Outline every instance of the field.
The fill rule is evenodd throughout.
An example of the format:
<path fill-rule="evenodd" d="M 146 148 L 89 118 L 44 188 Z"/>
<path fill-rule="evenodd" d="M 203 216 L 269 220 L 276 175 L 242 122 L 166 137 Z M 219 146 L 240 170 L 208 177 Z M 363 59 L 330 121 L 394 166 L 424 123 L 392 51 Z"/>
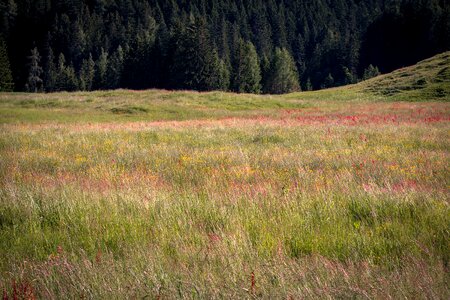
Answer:
<path fill-rule="evenodd" d="M 448 52 L 417 65 L 352 86 L 314 92 L 304 92 L 280 96 L 160 91 L 105 91 L 86 93 L 25 94 L 18 93 L 0 94 L 0 288 L 5 299 L 116 298 L 359 298 L 424 298 L 449 299 L 450 221 L 449 194 L 450 56 Z"/>

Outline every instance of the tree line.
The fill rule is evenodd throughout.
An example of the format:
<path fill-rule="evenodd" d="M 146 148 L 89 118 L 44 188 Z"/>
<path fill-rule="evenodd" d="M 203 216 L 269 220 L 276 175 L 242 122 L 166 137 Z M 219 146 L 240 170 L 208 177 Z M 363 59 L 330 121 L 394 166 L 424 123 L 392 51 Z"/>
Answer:
<path fill-rule="evenodd" d="M 222 90 L 253 93 L 277 93 L 324 88 L 353 83 L 410 64 L 439 52 L 449 50 L 450 9 L 447 1 L 433 0 L 208 0 L 0 0 L 0 90 L 55 91 L 65 91 L 125 88 L 136 89 L 158 88 L 208 90 Z"/>

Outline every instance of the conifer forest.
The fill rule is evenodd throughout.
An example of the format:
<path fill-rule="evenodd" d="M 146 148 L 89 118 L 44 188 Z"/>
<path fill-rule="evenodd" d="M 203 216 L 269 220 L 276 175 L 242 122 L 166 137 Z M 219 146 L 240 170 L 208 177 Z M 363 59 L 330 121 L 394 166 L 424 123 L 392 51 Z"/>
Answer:
<path fill-rule="evenodd" d="M 416 63 L 420 60 L 449 49 L 450 7 L 447 1 L 441 0 L 247 0 L 7 0 L 0 0 L 0 57 L 2 77 L 2 90 L 31 91 L 84 91 L 120 88 L 135 89 L 161 88 L 168 89 L 218 90 L 253 93 L 284 93 L 292 91 L 318 89 L 354 83 L 365 78 Z"/>

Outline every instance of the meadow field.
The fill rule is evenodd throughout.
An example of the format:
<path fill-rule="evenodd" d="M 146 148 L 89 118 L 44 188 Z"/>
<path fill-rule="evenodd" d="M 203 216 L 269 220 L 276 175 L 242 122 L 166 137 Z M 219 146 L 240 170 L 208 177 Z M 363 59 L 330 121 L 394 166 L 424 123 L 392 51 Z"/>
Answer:
<path fill-rule="evenodd" d="M 449 299 L 450 221 L 449 193 L 450 105 L 449 52 L 429 61 L 349 87 L 276 96 L 236 94 L 218 92 L 112 91 L 42 94 L 2 93 L 0 99 L 0 288 L 4 299 L 119 298 L 169 299 L 174 298 L 371 298 Z"/>

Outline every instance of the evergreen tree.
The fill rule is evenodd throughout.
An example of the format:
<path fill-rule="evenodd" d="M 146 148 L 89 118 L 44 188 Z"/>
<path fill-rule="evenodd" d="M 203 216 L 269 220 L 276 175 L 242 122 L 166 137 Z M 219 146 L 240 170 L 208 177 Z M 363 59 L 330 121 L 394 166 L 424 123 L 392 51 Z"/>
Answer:
<path fill-rule="evenodd" d="M 124 59 L 124 54 L 123 50 L 121 46 L 119 46 L 115 52 L 113 54 L 109 60 L 106 77 L 107 84 L 106 87 L 110 89 L 113 89 L 118 88 L 120 83 L 122 74 Z"/>
<path fill-rule="evenodd" d="M 324 80 L 322 86 L 321 84 L 321 88 L 326 89 L 324 88 L 329 88 L 333 87 L 335 83 L 334 78 L 331 74 L 330 72 Z"/>
<path fill-rule="evenodd" d="M 45 71 L 45 78 L 44 82 L 45 84 L 45 88 L 47 92 L 51 92 L 55 90 L 56 89 L 57 81 L 57 69 L 55 63 L 55 59 L 53 51 L 51 48 L 49 48 L 46 62 Z"/>
<path fill-rule="evenodd" d="M 107 86 L 107 81 L 108 61 L 108 54 L 102 47 L 101 52 L 101 53 L 96 63 L 96 74 L 95 87 L 98 89 L 105 89 Z"/>
<path fill-rule="evenodd" d="M 219 90 L 228 91 L 230 86 L 230 72 L 228 64 L 225 61 L 221 59 L 219 61 L 219 66 L 218 70 L 219 78 L 217 88 Z"/>
<path fill-rule="evenodd" d="M 365 80 L 375 77 L 379 75 L 380 75 L 380 73 L 378 69 L 378 67 L 374 67 L 371 63 L 364 71 L 363 78 Z"/>
<path fill-rule="evenodd" d="M 65 89 L 65 83 L 66 85 L 65 78 L 65 70 L 66 68 L 65 63 L 66 65 L 65 57 L 63 53 L 60 53 L 59 57 L 58 58 L 58 65 L 56 73 L 56 79 L 54 91 L 61 91 Z"/>
<path fill-rule="evenodd" d="M 7 51 L 6 44 L 2 38 L 0 36 L 0 91 L 3 92 L 9 92 L 13 90 L 14 86 L 14 85 L 11 72 L 9 60 Z"/>
<path fill-rule="evenodd" d="M 345 67 L 343 67 L 342 70 L 344 75 L 342 76 L 344 77 L 343 84 L 352 84 L 357 82 L 357 76 L 351 72 L 349 68 Z"/>
<path fill-rule="evenodd" d="M 213 48 L 206 25 L 206 21 L 202 18 L 197 18 L 191 17 L 187 26 L 178 25 L 177 32 L 175 38 L 175 50 L 172 61 L 171 72 L 172 86 L 176 88 L 203 90 L 211 90 L 217 88 L 217 82 L 216 78 L 221 74 L 218 68 L 219 62 L 218 57 Z"/>
<path fill-rule="evenodd" d="M 312 91 L 313 89 L 313 88 L 310 78 L 308 78 L 305 85 L 305 90 L 308 91 Z"/>
<path fill-rule="evenodd" d="M 246 42 L 241 39 L 238 47 L 234 61 L 234 65 L 235 67 L 233 77 L 233 86 L 235 91 L 242 93 L 259 93 L 261 90 L 261 72 L 255 47 L 250 41 Z"/>
<path fill-rule="evenodd" d="M 89 58 L 83 60 L 80 72 L 80 89 L 89 91 L 93 89 L 93 85 L 95 76 L 95 63 L 93 59 L 91 54 L 89 54 Z"/>
<path fill-rule="evenodd" d="M 78 89 L 78 81 L 73 66 L 69 65 L 70 66 L 66 66 L 65 56 L 61 53 L 58 60 L 57 77 L 56 86 L 55 90 L 60 91 L 74 91 Z"/>
<path fill-rule="evenodd" d="M 65 85 L 64 90 L 69 91 L 75 91 L 79 89 L 79 85 L 75 70 L 73 66 L 71 65 L 70 65 L 65 68 L 64 78 L 65 80 Z"/>
<path fill-rule="evenodd" d="M 30 92 L 37 92 L 42 90 L 43 88 L 43 81 L 41 78 L 43 71 L 42 67 L 40 65 L 40 60 L 41 58 L 38 51 L 37 47 L 36 47 L 31 50 L 31 54 L 28 58 L 29 62 L 29 74 L 27 82 L 27 90 Z"/>
<path fill-rule="evenodd" d="M 298 75 L 295 63 L 292 57 L 289 53 L 287 49 L 283 48 L 277 48 L 275 51 L 274 57 L 272 60 L 265 88 L 266 93 L 278 94 L 287 93 L 301 90 L 300 89 Z"/>
<path fill-rule="evenodd" d="M 49 59 L 51 47 L 54 54 L 64 53 L 66 61 L 63 73 L 73 89 L 72 70 L 78 71 L 79 83 L 83 89 L 87 89 L 87 71 L 89 52 L 96 61 L 96 74 L 92 88 L 151 88 L 215 89 L 220 86 L 237 89 L 232 77 L 230 85 L 226 83 L 229 72 L 233 78 L 236 68 L 234 58 L 241 45 L 240 40 L 251 41 L 255 46 L 266 91 L 271 77 L 271 64 L 265 64 L 269 57 L 272 62 L 275 47 L 286 48 L 295 60 L 299 79 L 305 86 L 308 78 L 315 88 L 322 86 L 329 72 L 334 76 L 333 85 L 355 82 L 358 74 L 364 75 L 364 68 L 370 63 L 377 66 L 384 73 L 450 49 L 449 31 L 450 27 L 448 1 L 438 0 L 399 0 L 391 1 L 321 0 L 317 1 L 297 0 L 224 0 L 121 0 L 0 0 L 0 35 L 6 39 L 9 53 L 9 61 L 17 89 L 24 89 L 28 78 L 27 45 L 36 44 L 45 58 L 42 63 L 45 72 L 41 75 L 46 91 L 63 89 L 62 80 L 54 75 L 59 72 L 56 58 Z M 120 44 L 123 51 L 123 64 L 117 51 Z M 373 70 L 368 70 L 366 78 L 378 74 Z"/>
<path fill-rule="evenodd" d="M 213 49 L 213 53 L 211 62 L 211 65 L 207 67 L 212 70 L 210 73 L 210 77 L 206 79 L 206 86 L 208 86 L 208 90 L 228 90 L 230 83 L 230 73 L 226 64 L 223 60 L 219 58 L 217 50 Z"/>

